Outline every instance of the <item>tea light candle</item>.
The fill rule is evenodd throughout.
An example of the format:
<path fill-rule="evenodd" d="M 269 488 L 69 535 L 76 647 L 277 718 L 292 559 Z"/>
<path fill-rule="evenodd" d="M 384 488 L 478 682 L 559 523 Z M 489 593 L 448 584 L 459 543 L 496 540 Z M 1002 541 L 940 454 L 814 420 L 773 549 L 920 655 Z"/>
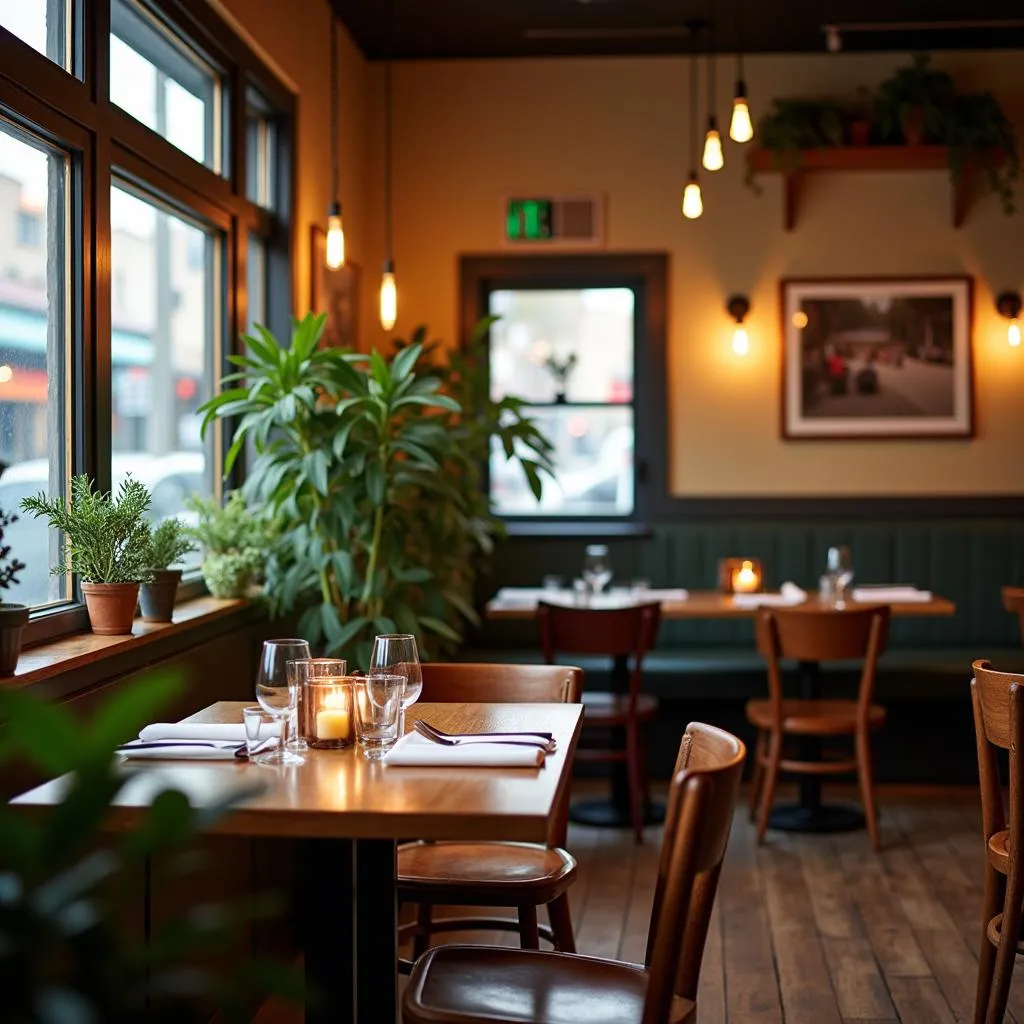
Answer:
<path fill-rule="evenodd" d="M 733 572 L 732 579 L 732 588 L 734 593 L 754 593 L 760 588 L 760 577 L 751 561 L 745 560 L 740 567 Z"/>
<path fill-rule="evenodd" d="M 317 713 L 315 728 L 317 740 L 344 740 L 349 737 L 350 719 L 349 713 L 345 706 L 345 700 L 342 694 L 335 691 L 325 695 L 320 709 Z"/>

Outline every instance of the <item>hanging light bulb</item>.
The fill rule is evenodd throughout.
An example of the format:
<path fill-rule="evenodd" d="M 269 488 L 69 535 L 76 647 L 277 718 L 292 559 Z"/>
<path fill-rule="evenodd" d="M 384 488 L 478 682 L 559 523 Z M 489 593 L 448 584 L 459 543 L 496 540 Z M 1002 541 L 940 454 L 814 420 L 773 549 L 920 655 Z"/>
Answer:
<path fill-rule="evenodd" d="M 335 270 L 345 266 L 345 238 L 340 203 L 336 202 L 331 205 L 328 221 L 328 227 L 326 241 L 326 264 L 329 269 Z"/>
<path fill-rule="evenodd" d="M 708 121 L 708 127 L 705 137 L 702 159 L 702 166 L 709 171 L 718 171 L 724 166 L 724 158 L 721 137 L 716 125 L 716 118 L 712 115 Z"/>
<path fill-rule="evenodd" d="M 337 270 L 345 265 L 345 241 L 339 196 L 338 85 L 337 29 L 332 15 L 330 58 L 331 120 L 332 193 L 334 198 L 329 208 L 328 225 L 325 249 L 325 262 L 328 269 Z"/>
<path fill-rule="evenodd" d="M 1018 320 L 1014 319 L 1010 323 L 1008 327 L 1008 344 L 1012 347 L 1019 347 L 1021 344 L 1021 331 Z"/>
<path fill-rule="evenodd" d="M 730 137 L 734 142 L 743 143 L 750 141 L 753 136 L 753 128 L 746 96 L 746 88 L 743 80 L 739 79 L 737 83 L 729 132 Z"/>
<path fill-rule="evenodd" d="M 384 265 L 380 288 L 380 303 L 379 310 L 381 327 L 386 331 L 393 330 L 397 320 L 397 291 L 393 260 L 387 259 Z"/>
<path fill-rule="evenodd" d="M 689 125 L 691 168 L 688 181 L 684 190 L 681 207 L 683 216 L 689 219 L 696 219 L 703 214 L 703 204 L 699 181 L 696 170 L 697 132 L 697 63 L 692 53 L 690 59 L 690 121 Z"/>
<path fill-rule="evenodd" d="M 697 219 L 703 214 L 703 205 L 700 185 L 696 172 L 691 172 L 689 180 L 684 190 L 682 204 L 682 214 L 689 219 Z"/>

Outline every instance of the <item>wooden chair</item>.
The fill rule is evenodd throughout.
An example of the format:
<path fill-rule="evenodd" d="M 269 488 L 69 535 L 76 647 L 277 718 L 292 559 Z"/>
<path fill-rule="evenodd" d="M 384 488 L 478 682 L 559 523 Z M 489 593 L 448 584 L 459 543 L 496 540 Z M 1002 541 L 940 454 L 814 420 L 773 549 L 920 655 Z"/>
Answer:
<path fill-rule="evenodd" d="M 655 715 L 658 705 L 656 697 L 641 692 L 643 661 L 655 641 L 660 620 L 660 604 L 652 602 L 619 609 L 570 608 L 539 602 L 537 618 L 543 654 L 549 665 L 555 661 L 556 653 L 577 654 L 603 654 L 619 658 L 632 658 L 627 691 L 623 693 L 588 692 L 584 694 L 584 727 L 621 728 L 625 734 L 625 746 L 614 748 L 577 748 L 577 761 L 626 762 L 631 818 L 637 843 L 642 842 L 644 817 L 648 798 L 646 754 L 641 727 Z"/>
<path fill-rule="evenodd" d="M 819 775 L 857 772 L 868 831 L 874 849 L 879 848 L 870 741 L 870 733 L 885 724 L 885 709 L 872 702 L 878 657 L 886 649 L 890 609 L 884 605 L 845 610 L 763 609 L 757 619 L 757 648 L 767 660 L 770 699 L 748 701 L 746 716 L 758 731 L 749 811 L 753 820 L 760 800 L 757 839 L 762 843 L 772 808 L 779 771 Z M 786 658 L 810 663 L 863 658 L 858 700 L 784 698 L 780 660 Z M 828 738 L 852 735 L 855 748 L 854 758 L 806 760 L 783 756 L 787 736 Z"/>
<path fill-rule="evenodd" d="M 1015 614 L 1019 617 L 1020 623 L 1022 640 L 1024 640 L 1024 587 L 1003 586 L 1002 591 L 1002 596 L 1004 608 L 1009 612 Z"/>
<path fill-rule="evenodd" d="M 746 748 L 736 737 L 710 726 L 691 723 L 683 737 L 669 793 L 666 821 L 644 965 L 640 966 L 575 955 L 490 947 L 458 946 L 435 947 L 417 961 L 403 999 L 404 1024 L 525 1024 L 680 1024 L 696 1020 L 696 1002 L 701 961 L 739 789 Z"/>
<path fill-rule="evenodd" d="M 398 900 L 419 905 L 417 922 L 399 927 L 399 938 L 413 936 L 415 957 L 425 952 L 431 935 L 439 931 L 502 930 L 519 932 L 522 948 L 538 949 L 542 937 L 562 951 L 571 952 L 575 949 L 567 891 L 578 873 L 575 859 L 565 850 L 568 807 L 568 787 L 546 845 L 491 842 L 416 842 L 399 845 L 397 856 Z M 423 685 L 421 700 L 438 703 L 497 702 L 579 702 L 584 677 L 580 668 L 540 665 L 470 664 L 425 663 L 422 667 Z M 433 920 L 432 909 L 435 905 L 515 908 L 519 918 L 464 917 Z M 551 926 L 538 924 L 537 907 L 547 905 Z"/>
<path fill-rule="evenodd" d="M 974 1017 L 975 1024 L 998 1024 L 1004 1020 L 1016 954 L 1024 952 L 1020 930 L 1024 900 L 1024 794 L 1024 762 L 1020 759 L 1024 746 L 1024 675 L 996 672 L 986 660 L 975 661 L 971 688 L 979 766 L 983 835 L 986 857 L 981 945 Z M 997 755 L 998 749 L 1009 751 L 1009 822 L 1004 806 Z"/>

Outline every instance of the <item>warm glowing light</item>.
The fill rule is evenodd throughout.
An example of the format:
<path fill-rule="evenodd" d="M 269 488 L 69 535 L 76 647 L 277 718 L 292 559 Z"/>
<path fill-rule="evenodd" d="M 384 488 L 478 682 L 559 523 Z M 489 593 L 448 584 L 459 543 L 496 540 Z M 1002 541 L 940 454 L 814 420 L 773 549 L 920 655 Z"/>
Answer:
<path fill-rule="evenodd" d="M 732 342 L 732 348 L 734 353 L 739 356 L 745 356 L 749 351 L 749 338 L 746 330 L 741 326 L 734 331 Z"/>
<path fill-rule="evenodd" d="M 1010 322 L 1008 329 L 1008 342 L 1011 347 L 1019 347 L 1021 344 L 1021 330 L 1018 321 L 1015 319 Z M 6 368 L 9 372 L 9 367 L 0 367 L 0 376 Z"/>
<path fill-rule="evenodd" d="M 739 569 L 735 570 L 732 577 L 732 585 L 734 593 L 754 593 L 760 588 L 760 577 L 752 561 L 745 560 Z"/>
<path fill-rule="evenodd" d="M 729 133 L 731 139 L 736 142 L 743 143 L 750 141 L 753 136 L 753 128 L 745 95 L 739 92 L 734 101 Z"/>
<path fill-rule="evenodd" d="M 333 690 L 325 694 L 321 702 L 321 707 L 334 709 L 346 707 L 345 694 L 337 690 Z"/>
<path fill-rule="evenodd" d="M 806 327 L 808 323 L 808 316 L 804 311 L 800 310 L 792 315 L 792 325 L 798 329 L 802 329 Z"/>
<path fill-rule="evenodd" d="M 9 382 L 13 376 L 13 370 L 9 365 L 5 364 L 0 366 L 0 384 Z"/>
<path fill-rule="evenodd" d="M 724 167 L 724 158 L 720 133 L 713 127 L 709 127 L 705 139 L 702 160 L 703 167 L 709 171 L 716 171 Z"/>
<path fill-rule="evenodd" d="M 703 214 L 703 206 L 700 186 L 696 176 L 692 175 L 684 191 L 682 203 L 682 214 L 689 219 L 697 219 Z"/>
<path fill-rule="evenodd" d="M 397 291 L 395 277 L 391 264 L 387 263 L 382 277 L 380 288 L 380 322 L 383 329 L 388 332 L 393 329 L 397 320 Z"/>
<path fill-rule="evenodd" d="M 330 269 L 335 270 L 345 266 L 345 238 L 340 205 L 336 203 L 332 205 L 328 221 L 328 227 L 326 241 L 326 266 Z"/>

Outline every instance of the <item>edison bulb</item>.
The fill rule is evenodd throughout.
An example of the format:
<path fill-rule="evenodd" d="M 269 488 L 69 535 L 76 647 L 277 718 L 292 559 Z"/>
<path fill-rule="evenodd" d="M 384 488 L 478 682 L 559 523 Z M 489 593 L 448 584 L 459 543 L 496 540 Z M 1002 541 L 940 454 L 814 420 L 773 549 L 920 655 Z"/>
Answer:
<path fill-rule="evenodd" d="M 750 114 L 745 95 L 739 92 L 734 101 L 729 133 L 731 139 L 738 143 L 744 143 L 750 141 L 754 135 Z"/>
<path fill-rule="evenodd" d="M 749 350 L 749 338 L 745 329 L 740 325 L 734 332 L 732 342 L 732 348 L 734 353 L 739 356 L 744 356 L 748 354 Z"/>
<path fill-rule="evenodd" d="M 700 186 L 696 176 L 691 176 L 690 180 L 684 190 L 682 205 L 682 214 L 689 219 L 697 219 L 703 214 L 703 206 Z"/>
<path fill-rule="evenodd" d="M 331 208 L 328 220 L 328 227 L 326 239 L 326 266 L 330 269 L 335 270 L 345 266 L 345 239 L 340 204 L 334 203 Z"/>
<path fill-rule="evenodd" d="M 397 318 L 397 290 L 394 272 L 388 263 L 382 276 L 380 288 L 380 322 L 383 329 L 388 332 L 394 328 Z"/>
<path fill-rule="evenodd" d="M 1017 319 L 1012 319 L 1008 327 L 1008 342 L 1011 347 L 1019 347 L 1021 344 L 1021 330 Z"/>
<path fill-rule="evenodd" d="M 716 171 L 724 167 L 724 159 L 720 133 L 715 127 L 709 127 L 705 139 L 702 160 L 702 164 L 705 169 L 711 171 Z"/>

